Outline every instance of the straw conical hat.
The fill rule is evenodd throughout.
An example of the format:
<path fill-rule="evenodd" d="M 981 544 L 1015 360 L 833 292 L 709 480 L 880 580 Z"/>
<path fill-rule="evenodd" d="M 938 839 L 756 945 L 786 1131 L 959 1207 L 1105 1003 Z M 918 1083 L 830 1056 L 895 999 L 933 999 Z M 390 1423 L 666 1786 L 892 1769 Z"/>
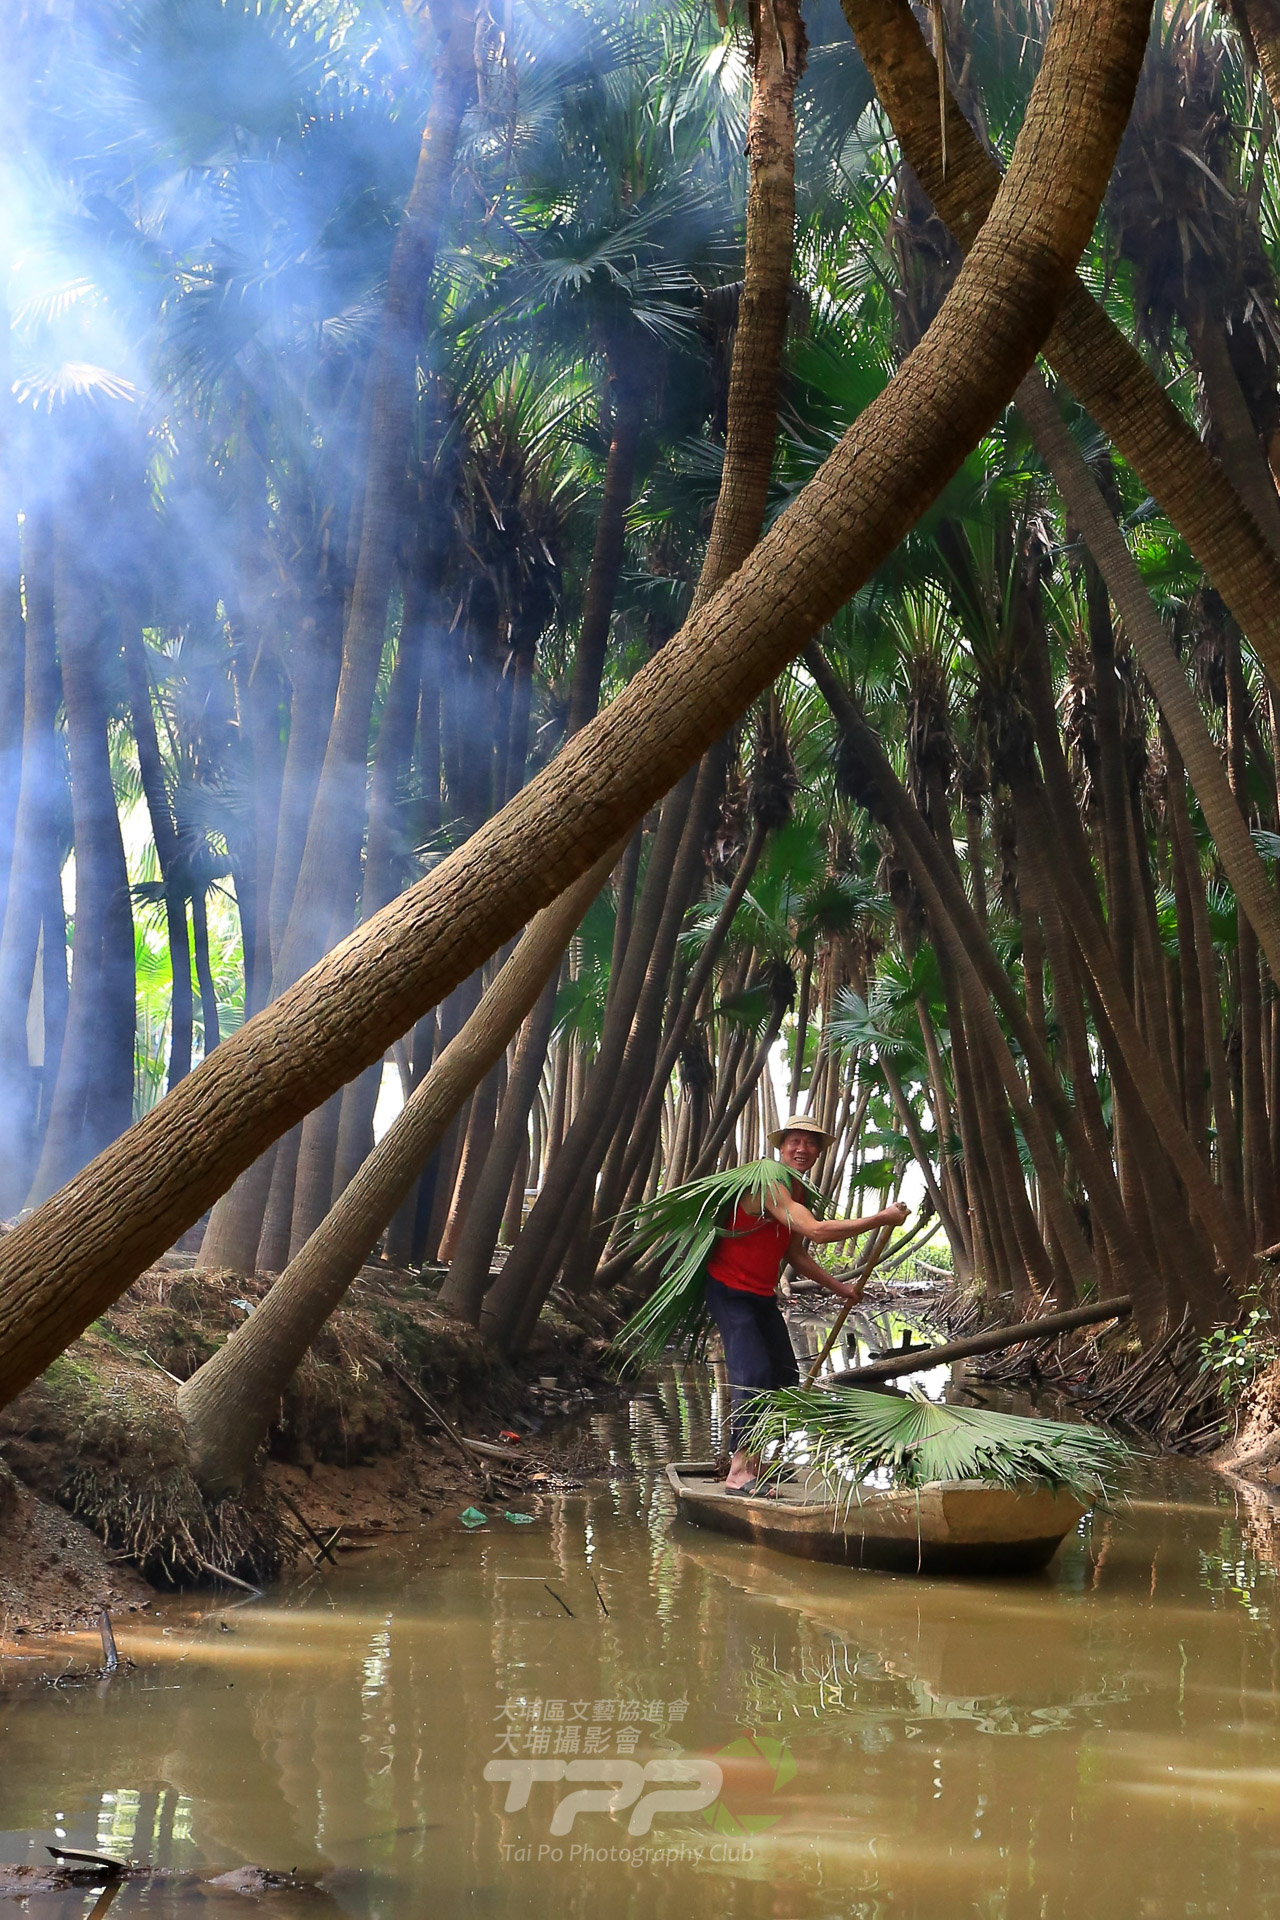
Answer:
<path fill-rule="evenodd" d="M 830 1143 L 834 1137 L 815 1120 L 808 1115 L 792 1115 L 776 1130 L 769 1135 L 769 1144 L 775 1147 L 779 1146 L 786 1135 L 795 1131 L 814 1135 L 825 1143 Z"/>

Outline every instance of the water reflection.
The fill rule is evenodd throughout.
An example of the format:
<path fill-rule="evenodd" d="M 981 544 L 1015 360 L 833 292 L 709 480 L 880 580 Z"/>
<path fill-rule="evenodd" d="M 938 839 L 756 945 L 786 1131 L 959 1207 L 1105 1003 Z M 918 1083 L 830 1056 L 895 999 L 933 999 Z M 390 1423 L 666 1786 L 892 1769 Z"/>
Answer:
<path fill-rule="evenodd" d="M 183 1872 L 253 1862 L 322 1876 L 327 1895 L 273 1895 L 275 1909 L 414 1919 L 423 1911 L 590 1917 L 618 1909 L 654 1916 L 982 1915 L 1004 1920 L 1181 1914 L 1280 1914 L 1275 1532 L 1267 1496 L 1228 1486 L 1192 1466 L 1140 1465 L 1126 1503 L 1091 1517 L 1038 1581 L 947 1582 L 857 1573 L 755 1554 L 674 1523 L 660 1463 L 671 1452 L 703 1458 L 716 1448 L 721 1407 L 707 1371 L 681 1367 L 596 1426 L 602 1442 L 647 1470 L 547 1501 L 534 1528 L 446 1526 L 380 1550 L 305 1592 L 230 1611 L 174 1602 L 121 1633 L 138 1669 L 105 1689 L 59 1693 L 2 1682 L 0 1725 L 0 1859 L 37 1859 L 58 1828 L 68 1845 L 131 1853 Z M 184 1882 L 169 1889 L 124 1888 L 112 1915 L 187 1909 L 197 1897 Z M 659 1778 L 685 1754 L 719 1770 L 717 1801 L 691 1811 L 692 1786 Z M 594 1805 L 554 1837 L 556 1810 L 573 1791 L 626 1797 L 627 1805 Z M 91 1897 L 33 1900 L 32 1913 L 87 1915 Z M 489 1764 L 534 1767 L 523 1805 Z M 646 1796 L 686 1794 L 632 1835 Z"/>

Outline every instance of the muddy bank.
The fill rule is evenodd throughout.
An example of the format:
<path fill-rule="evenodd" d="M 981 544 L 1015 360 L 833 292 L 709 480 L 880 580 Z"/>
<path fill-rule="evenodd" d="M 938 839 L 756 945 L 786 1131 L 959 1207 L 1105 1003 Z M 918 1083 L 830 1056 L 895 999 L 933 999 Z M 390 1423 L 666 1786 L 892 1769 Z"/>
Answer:
<path fill-rule="evenodd" d="M 143 1607 L 154 1588 L 241 1583 L 258 1588 L 301 1560 L 356 1550 L 381 1531 L 413 1526 L 446 1508 L 527 1497 L 603 1470 L 585 1436 L 557 1437 L 566 1419 L 618 1392 L 602 1361 L 614 1323 L 596 1302 L 554 1302 L 528 1355 L 514 1368 L 482 1346 L 474 1330 L 440 1312 L 419 1277 L 366 1270 L 290 1382 L 257 1473 L 239 1494 L 214 1503 L 205 1502 L 188 1471 L 175 1402 L 177 1388 L 254 1308 L 269 1283 L 228 1273 L 162 1265 L 150 1271 L 28 1390 L 0 1413 L 0 1639 L 93 1625 L 102 1606 L 116 1610 Z"/>

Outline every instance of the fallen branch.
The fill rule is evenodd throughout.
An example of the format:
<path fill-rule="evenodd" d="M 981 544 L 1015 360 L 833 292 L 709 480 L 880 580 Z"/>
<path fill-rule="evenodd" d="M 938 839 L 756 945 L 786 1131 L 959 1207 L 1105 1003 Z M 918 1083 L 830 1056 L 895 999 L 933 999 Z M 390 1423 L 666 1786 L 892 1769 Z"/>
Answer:
<path fill-rule="evenodd" d="M 261 1597 L 262 1590 L 202 1558 L 198 1558 L 198 1564 L 208 1573 L 256 1597 Z"/>
<path fill-rule="evenodd" d="M 337 1563 L 330 1549 L 332 1541 L 327 1546 L 285 1491 L 281 1488 L 277 1490 L 279 1497 L 310 1538 L 318 1550 L 319 1557 L 327 1558 L 335 1567 Z"/>
<path fill-rule="evenodd" d="M 972 1356 L 996 1351 L 1031 1340 L 1050 1339 L 1062 1333 L 1127 1315 L 1131 1309 L 1130 1296 L 1123 1295 L 1098 1303 L 1056 1313 L 1034 1321 L 1000 1327 L 931 1348 L 918 1348 L 838 1375 L 839 1385 L 888 1380 Z"/>
<path fill-rule="evenodd" d="M 392 1362 L 383 1363 L 419 1402 L 454 1443 L 469 1467 L 473 1465 L 472 1455 L 500 1461 L 506 1465 L 517 1464 L 509 1448 L 473 1440 L 459 1434 L 424 1392 Z"/>

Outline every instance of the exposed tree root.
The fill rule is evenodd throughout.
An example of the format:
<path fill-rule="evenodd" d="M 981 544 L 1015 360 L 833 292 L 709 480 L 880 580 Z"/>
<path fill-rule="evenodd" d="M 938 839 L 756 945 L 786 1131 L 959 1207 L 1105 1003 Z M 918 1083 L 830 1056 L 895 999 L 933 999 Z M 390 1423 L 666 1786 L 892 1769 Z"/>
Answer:
<path fill-rule="evenodd" d="M 27 1484 L 83 1521 L 111 1548 L 127 1556 L 154 1586 L 180 1586 L 202 1577 L 206 1564 L 258 1583 L 275 1575 L 291 1548 L 292 1530 L 267 1490 L 207 1506 L 187 1468 L 173 1385 L 162 1374 L 114 1352 L 107 1342 L 83 1341 L 5 1411 L 1 1434 L 6 1456 Z"/>
<path fill-rule="evenodd" d="M 215 1570 L 258 1587 L 311 1544 L 272 1486 L 280 1467 L 256 1474 L 240 1494 L 213 1503 L 203 1498 L 189 1470 L 176 1403 L 177 1381 L 188 1376 L 252 1310 L 270 1283 L 228 1273 L 155 1268 L 0 1415 L 0 1530 L 19 1482 L 79 1519 L 158 1588 L 206 1584 Z M 269 1459 L 311 1472 L 375 1467 L 381 1462 L 409 1462 L 436 1433 L 423 1417 L 421 1390 L 473 1435 L 567 1408 L 564 1394 L 544 1395 L 481 1345 L 475 1330 L 439 1312 L 417 1277 L 369 1272 L 324 1329 L 290 1383 L 268 1442 Z M 598 1303 L 557 1298 L 544 1318 L 530 1367 L 574 1377 L 603 1351 L 616 1316 L 603 1320 Z M 482 1464 L 475 1469 L 476 1486 L 487 1494 L 495 1470 Z M 515 1453 L 510 1473 L 518 1477 L 537 1462 Z M 457 1478 L 449 1456 L 445 1478 Z"/>
<path fill-rule="evenodd" d="M 1183 1323 L 1162 1340 L 1144 1349 L 1134 1332 L 1124 1324 L 1106 1329 L 1096 1337 L 1076 1332 L 1051 1343 L 1036 1343 L 968 1365 L 967 1378 L 985 1385 L 1062 1395 L 1083 1414 L 1135 1431 L 1166 1449 L 1192 1455 L 1210 1454 L 1220 1444 L 1233 1416 L 1220 1391 L 1219 1377 L 1203 1367 L 1199 1334 Z M 951 1295 L 931 1304 L 954 1335 L 967 1334 L 999 1319 L 1003 1310 L 981 1299 Z"/>

